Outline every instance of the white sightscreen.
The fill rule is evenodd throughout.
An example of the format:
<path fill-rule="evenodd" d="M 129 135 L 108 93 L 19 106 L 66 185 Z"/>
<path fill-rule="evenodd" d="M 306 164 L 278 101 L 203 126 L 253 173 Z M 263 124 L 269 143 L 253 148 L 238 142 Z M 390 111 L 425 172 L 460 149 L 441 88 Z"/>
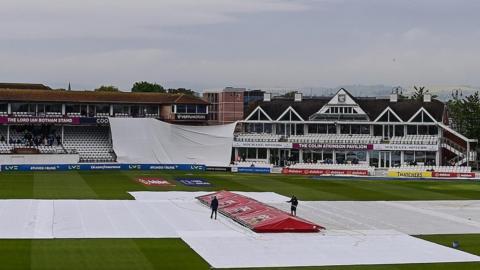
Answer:
<path fill-rule="evenodd" d="M 215 126 L 192 126 L 174 125 L 154 119 L 142 118 L 109 118 L 112 136 L 113 148 L 117 156 L 117 161 L 121 163 L 142 163 L 165 164 L 200 164 L 212 166 L 226 166 L 230 164 L 233 138 L 233 132 L 236 124 L 221 125 Z"/>

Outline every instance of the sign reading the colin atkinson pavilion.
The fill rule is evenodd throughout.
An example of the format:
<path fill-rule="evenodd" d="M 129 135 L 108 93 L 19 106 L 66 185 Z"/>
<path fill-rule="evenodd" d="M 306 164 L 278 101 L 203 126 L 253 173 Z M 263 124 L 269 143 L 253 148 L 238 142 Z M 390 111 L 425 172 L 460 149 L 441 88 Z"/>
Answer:
<path fill-rule="evenodd" d="M 294 143 L 293 145 L 293 149 L 322 149 L 343 150 L 373 150 L 373 145 L 371 144 L 333 144 L 311 143 Z"/>

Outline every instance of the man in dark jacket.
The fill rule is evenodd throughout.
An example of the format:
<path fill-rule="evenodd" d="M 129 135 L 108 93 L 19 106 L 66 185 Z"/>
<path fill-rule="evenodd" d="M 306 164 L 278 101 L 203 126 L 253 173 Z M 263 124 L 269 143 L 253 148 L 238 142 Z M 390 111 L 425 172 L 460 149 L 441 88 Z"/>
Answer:
<path fill-rule="evenodd" d="M 215 215 L 215 219 L 217 219 L 217 211 L 219 203 L 217 198 L 216 197 L 215 195 L 213 199 L 211 202 L 211 206 L 210 206 L 212 210 L 211 217 L 212 219 L 213 217 L 213 215 Z"/>
<path fill-rule="evenodd" d="M 292 196 L 291 200 L 290 200 L 286 202 L 291 203 L 291 214 L 292 216 L 296 216 L 296 210 L 298 203 L 298 201 L 296 197 L 294 196 Z"/>

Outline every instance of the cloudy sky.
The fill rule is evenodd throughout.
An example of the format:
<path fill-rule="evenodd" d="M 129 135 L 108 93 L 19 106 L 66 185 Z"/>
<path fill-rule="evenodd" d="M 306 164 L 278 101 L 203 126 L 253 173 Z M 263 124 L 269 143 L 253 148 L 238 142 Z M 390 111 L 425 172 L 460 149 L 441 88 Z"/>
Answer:
<path fill-rule="evenodd" d="M 0 82 L 40 82 L 56 87 L 65 87 L 70 80 L 75 89 L 93 88 L 103 84 L 115 85 L 125 90 L 130 89 L 133 82 L 141 80 L 154 81 L 169 87 L 192 87 L 197 90 L 227 86 L 239 86 L 256 88 L 287 87 L 331 87 L 348 84 L 375 84 L 398 85 L 427 84 L 480 85 L 480 1 L 456 0 L 207 0 L 0 0 Z"/>

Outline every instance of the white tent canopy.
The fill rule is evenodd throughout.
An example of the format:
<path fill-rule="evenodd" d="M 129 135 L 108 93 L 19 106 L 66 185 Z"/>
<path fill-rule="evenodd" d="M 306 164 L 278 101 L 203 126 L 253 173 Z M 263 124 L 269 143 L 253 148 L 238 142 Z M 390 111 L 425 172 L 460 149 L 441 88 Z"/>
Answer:
<path fill-rule="evenodd" d="M 109 118 L 112 136 L 113 148 L 117 156 L 118 163 L 140 163 L 163 164 L 201 164 L 211 166 L 228 166 L 230 162 L 231 156 L 233 137 L 233 133 L 236 123 L 226 125 L 210 126 L 192 126 L 174 125 L 154 119 L 142 118 L 135 119 L 129 118 Z"/>

